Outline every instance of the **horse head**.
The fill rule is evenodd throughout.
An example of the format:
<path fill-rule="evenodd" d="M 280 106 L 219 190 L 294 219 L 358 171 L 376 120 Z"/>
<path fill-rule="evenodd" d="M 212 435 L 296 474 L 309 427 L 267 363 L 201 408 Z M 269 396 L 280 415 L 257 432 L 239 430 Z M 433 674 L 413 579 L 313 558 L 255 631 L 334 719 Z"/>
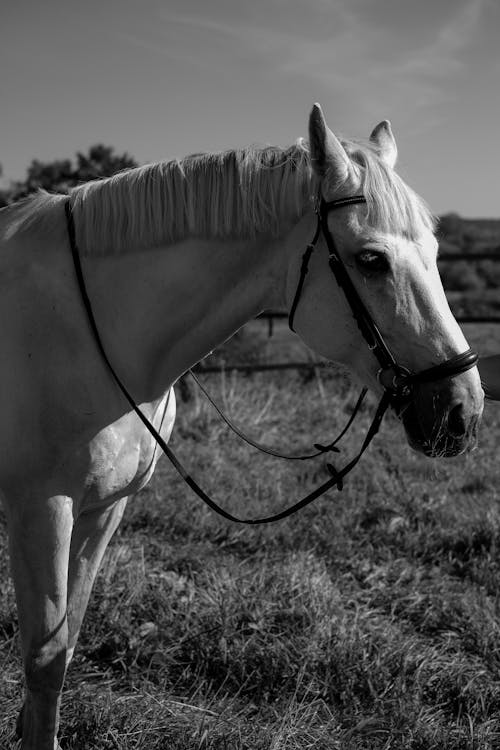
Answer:
<path fill-rule="evenodd" d="M 394 171 L 398 149 L 389 122 L 385 120 L 375 127 L 367 143 L 339 140 L 328 127 L 320 107 L 315 105 L 310 115 L 309 138 L 312 168 L 318 191 L 318 222 L 313 244 L 319 249 L 310 256 L 307 279 L 300 291 L 300 305 L 292 295 L 297 288 L 298 260 L 290 274 L 287 290 L 297 332 L 310 347 L 329 359 L 343 363 L 367 385 L 377 392 L 392 388 L 400 380 L 405 382 L 393 404 L 404 425 L 409 445 L 429 456 L 455 456 L 475 444 L 477 428 L 483 407 L 483 393 L 473 354 L 449 308 L 437 268 L 437 243 L 434 233 L 434 220 L 424 203 Z M 339 279 L 329 271 L 329 257 L 339 263 L 368 322 L 368 334 L 364 331 L 353 303 L 339 287 Z M 377 346 L 386 350 L 388 362 L 378 355 Z M 374 343 L 370 333 L 372 322 L 376 331 Z"/>

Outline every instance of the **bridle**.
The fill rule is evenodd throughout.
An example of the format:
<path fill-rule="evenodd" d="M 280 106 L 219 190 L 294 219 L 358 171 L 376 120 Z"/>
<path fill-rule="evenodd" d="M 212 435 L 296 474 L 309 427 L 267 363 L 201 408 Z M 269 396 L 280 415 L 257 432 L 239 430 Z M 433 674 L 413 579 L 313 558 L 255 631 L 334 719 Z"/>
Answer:
<path fill-rule="evenodd" d="M 303 255 L 298 283 L 289 314 L 289 325 L 292 330 L 295 315 L 302 293 L 310 258 L 322 233 L 325 239 L 329 253 L 328 259 L 330 269 L 343 292 L 365 341 L 380 365 L 377 375 L 378 380 L 388 398 L 390 405 L 399 413 L 401 409 L 411 398 L 414 386 L 418 384 L 435 381 L 460 374 L 475 366 L 479 355 L 470 349 L 447 360 L 417 373 L 413 373 L 398 363 L 391 352 L 373 318 L 367 309 L 350 277 L 338 251 L 328 225 L 328 216 L 332 211 L 348 206 L 367 203 L 364 195 L 356 195 L 327 202 L 321 197 L 317 210 L 317 227 L 313 238 Z"/>
<path fill-rule="evenodd" d="M 283 519 L 308 505 L 332 487 L 342 490 L 344 477 L 353 469 L 378 431 L 387 407 L 392 406 L 399 414 L 405 403 L 409 403 L 415 385 L 458 375 L 475 366 L 478 359 L 478 354 L 470 349 L 439 364 L 417 373 L 413 373 L 397 363 L 356 289 L 338 252 L 328 226 L 328 216 L 331 211 L 351 205 L 365 203 L 364 196 L 358 195 L 327 202 L 321 199 L 317 211 L 317 227 L 313 238 L 303 254 L 299 279 L 289 315 L 289 324 L 292 331 L 295 314 L 302 294 L 310 258 L 322 232 L 326 241 L 329 253 L 329 266 L 344 293 L 359 328 L 380 366 L 378 379 L 383 388 L 383 394 L 358 454 L 339 471 L 330 463 L 325 464 L 332 477 L 303 498 L 281 512 L 260 519 L 241 519 L 224 510 L 202 489 L 188 472 L 156 429 L 139 408 L 119 377 L 109 359 L 101 339 L 87 291 L 77 244 L 75 227 L 70 198 L 65 201 L 65 210 L 69 240 L 77 282 L 90 327 L 101 355 L 122 394 L 178 472 L 191 489 L 215 512 L 230 521 L 252 525 L 262 524 Z M 346 432 L 345 428 L 339 437 L 328 446 L 314 446 L 320 449 L 316 455 L 332 450 L 336 452 L 335 443 Z M 364 396 L 365 388 L 346 427 L 351 424 Z M 296 458 L 301 460 L 315 456 L 280 456 L 286 458 Z M 262 447 L 252 441 L 247 441 L 257 447 Z M 275 452 L 266 450 L 270 454 L 279 455 Z"/>

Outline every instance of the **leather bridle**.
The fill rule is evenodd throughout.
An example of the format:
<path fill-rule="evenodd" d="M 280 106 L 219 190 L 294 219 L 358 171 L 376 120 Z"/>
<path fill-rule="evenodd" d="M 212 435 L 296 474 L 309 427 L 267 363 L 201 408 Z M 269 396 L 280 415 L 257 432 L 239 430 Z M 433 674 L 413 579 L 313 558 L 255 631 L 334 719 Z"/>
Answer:
<path fill-rule="evenodd" d="M 330 463 L 325 464 L 332 477 L 303 498 L 281 512 L 260 519 L 241 519 L 221 508 L 194 480 L 153 425 L 139 408 L 119 377 L 109 359 L 101 339 L 87 291 L 77 244 L 75 227 L 70 198 L 65 201 L 65 210 L 69 241 L 78 285 L 91 330 L 102 357 L 124 397 L 186 483 L 211 509 L 228 520 L 251 525 L 262 524 L 283 519 L 308 505 L 332 487 L 343 488 L 343 478 L 353 469 L 378 431 L 387 407 L 392 406 L 399 414 L 404 404 L 409 402 L 415 385 L 458 375 L 475 366 L 479 355 L 470 349 L 439 364 L 417 373 L 413 373 L 397 363 L 356 289 L 337 250 L 328 226 L 328 216 L 331 211 L 347 206 L 366 202 L 364 196 L 357 195 L 328 202 L 321 199 L 317 213 L 317 226 L 313 239 L 304 252 L 299 279 L 289 315 L 289 324 L 293 331 L 294 316 L 301 297 L 310 258 L 322 232 L 325 238 L 329 252 L 329 265 L 350 306 L 359 328 L 380 366 L 378 379 L 384 390 L 373 419 L 358 454 L 339 471 Z M 329 446 L 319 446 L 319 453 L 335 449 L 336 440 Z M 312 456 L 300 457 L 284 456 L 288 458 L 309 458 Z M 363 393 L 355 410 L 361 403 Z"/>
<path fill-rule="evenodd" d="M 460 374 L 475 366 L 479 355 L 470 349 L 447 360 L 417 373 L 413 373 L 398 363 L 390 350 L 373 318 L 366 307 L 350 277 L 345 265 L 337 249 L 328 225 L 328 216 L 332 211 L 348 206 L 367 203 L 364 195 L 356 195 L 331 201 L 320 199 L 317 211 L 317 227 L 313 238 L 303 255 L 299 279 L 289 314 L 289 325 L 292 330 L 295 315 L 301 296 L 310 258 L 322 233 L 325 239 L 329 253 L 328 260 L 330 269 L 343 292 L 365 341 L 380 365 L 377 375 L 378 381 L 390 398 L 390 405 L 399 413 L 403 405 L 410 400 L 415 385 L 435 381 Z"/>

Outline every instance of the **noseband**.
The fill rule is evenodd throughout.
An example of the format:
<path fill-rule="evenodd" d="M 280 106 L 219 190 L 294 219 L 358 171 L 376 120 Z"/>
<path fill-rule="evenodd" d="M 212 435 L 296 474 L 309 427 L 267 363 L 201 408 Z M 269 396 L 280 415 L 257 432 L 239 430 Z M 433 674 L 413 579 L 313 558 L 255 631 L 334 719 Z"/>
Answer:
<path fill-rule="evenodd" d="M 404 405 L 411 399 L 415 385 L 439 380 L 460 374 L 475 366 L 479 355 L 470 348 L 466 351 L 438 364 L 414 374 L 398 363 L 389 348 L 376 324 L 357 291 L 337 249 L 328 225 L 328 215 L 334 210 L 348 206 L 367 203 L 365 198 L 362 194 L 331 201 L 320 200 L 317 212 L 317 227 L 313 238 L 303 255 L 299 279 L 289 315 L 289 327 L 293 330 L 294 317 L 300 300 L 308 268 L 310 258 L 322 233 L 325 239 L 329 253 L 328 259 L 330 268 L 350 307 L 359 329 L 369 348 L 377 359 L 380 367 L 376 376 L 391 406 L 399 413 Z"/>
<path fill-rule="evenodd" d="M 113 378 L 128 403 L 188 486 L 213 510 L 227 520 L 252 525 L 281 520 L 302 509 L 333 487 L 343 489 L 343 479 L 355 466 L 377 432 L 388 407 L 392 406 L 399 413 L 403 405 L 410 400 L 414 385 L 453 376 L 472 368 L 477 363 L 478 355 L 470 349 L 439 364 L 415 374 L 398 364 L 391 353 L 374 321 L 357 292 L 338 252 L 328 226 L 328 215 L 332 210 L 346 206 L 366 202 L 364 196 L 354 196 L 329 202 L 322 200 L 319 205 L 317 227 L 313 239 L 304 252 L 299 280 L 289 315 L 289 324 L 292 331 L 294 317 L 302 292 L 310 258 L 322 231 L 329 251 L 329 265 L 350 306 L 362 334 L 379 363 L 378 380 L 385 390 L 358 454 L 339 471 L 330 463 L 325 464 L 332 477 L 285 510 L 263 518 L 242 520 L 220 507 L 195 481 L 139 407 L 122 382 L 110 361 L 103 345 L 87 291 L 77 244 L 74 220 L 69 197 L 64 203 L 69 241 L 79 291 L 97 347 Z M 318 446 L 319 454 L 333 450 L 338 439 L 328 446 Z M 347 426 L 351 424 L 364 395 L 365 389 Z M 314 456 L 294 457 L 300 460 Z"/>

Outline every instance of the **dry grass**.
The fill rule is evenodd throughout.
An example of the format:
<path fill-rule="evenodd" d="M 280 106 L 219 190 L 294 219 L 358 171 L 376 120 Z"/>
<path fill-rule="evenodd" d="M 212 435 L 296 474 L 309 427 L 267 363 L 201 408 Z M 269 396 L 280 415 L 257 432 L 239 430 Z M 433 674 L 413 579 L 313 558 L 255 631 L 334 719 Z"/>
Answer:
<path fill-rule="evenodd" d="M 493 750 L 500 747 L 500 531 L 498 442 L 500 409 L 492 404 L 485 417 L 480 450 L 460 459 L 432 462 L 415 455 L 403 443 L 400 427 L 391 418 L 342 493 L 333 492 L 297 516 L 270 527 L 249 528 L 227 523 L 200 505 L 164 462 L 151 485 L 131 501 L 124 522 L 109 548 L 94 590 L 77 654 L 68 676 L 63 708 L 61 741 L 65 750 L 166 750 L 391 750 Z M 325 477 L 323 462 L 297 466 L 256 455 L 227 433 L 208 405 L 191 388 L 188 401 L 180 405 L 174 447 L 226 508 L 247 515 L 269 513 L 296 499 Z M 269 443 L 296 448 L 329 438 L 354 401 L 356 390 L 340 375 L 326 371 L 319 380 L 296 374 L 205 378 L 236 420 Z M 7 569 L 4 531 L 0 543 L 0 668 L 4 677 L 0 691 L 0 747 L 8 747 L 21 697 L 16 614 Z M 365 408 L 342 455 L 351 456 L 370 419 Z M 483 351 L 497 348 L 485 327 L 480 343 Z"/>

